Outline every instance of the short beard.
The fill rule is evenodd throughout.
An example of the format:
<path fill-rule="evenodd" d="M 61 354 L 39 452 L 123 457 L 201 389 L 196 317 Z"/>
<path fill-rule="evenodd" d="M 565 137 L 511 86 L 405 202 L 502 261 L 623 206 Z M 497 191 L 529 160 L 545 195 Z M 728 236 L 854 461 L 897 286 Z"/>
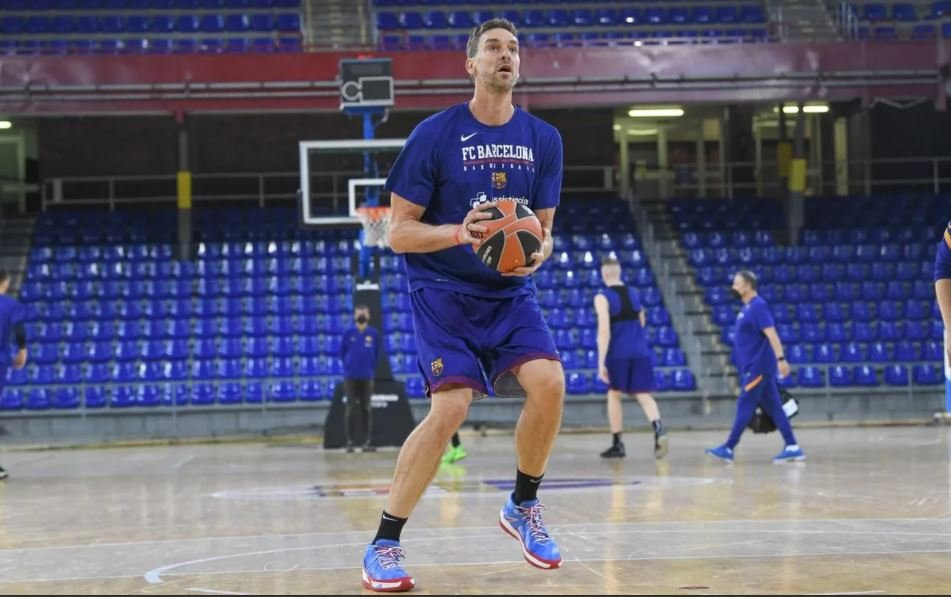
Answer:
<path fill-rule="evenodd" d="M 514 88 L 517 82 L 517 78 L 513 75 L 508 82 L 497 82 L 494 77 L 494 73 L 486 73 L 480 77 L 485 87 L 490 93 L 497 94 L 502 94 L 511 92 Z"/>

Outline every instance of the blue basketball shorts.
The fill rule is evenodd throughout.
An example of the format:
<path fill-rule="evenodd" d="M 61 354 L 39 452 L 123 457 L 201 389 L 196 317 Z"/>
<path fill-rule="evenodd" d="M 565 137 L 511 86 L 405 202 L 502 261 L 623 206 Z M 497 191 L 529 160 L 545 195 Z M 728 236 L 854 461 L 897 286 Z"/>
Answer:
<path fill-rule="evenodd" d="M 510 298 L 489 299 L 446 290 L 424 288 L 411 292 L 411 309 L 414 323 L 419 369 L 426 382 L 428 396 L 451 384 L 472 388 L 479 399 L 488 395 L 489 384 L 497 396 L 522 397 L 526 394 L 512 371 L 527 362 L 540 359 L 560 361 L 553 337 L 545 321 L 540 307 L 532 295 L 523 295 Z"/>
<path fill-rule="evenodd" d="M 936 253 L 934 269 L 934 281 L 942 279 L 951 279 L 951 248 L 948 243 L 951 242 L 951 234 L 945 231 L 945 237 L 939 242 Z"/>
<path fill-rule="evenodd" d="M 607 359 L 605 365 L 608 371 L 609 389 L 627 393 L 645 393 L 654 392 L 656 385 L 653 364 L 653 360 L 650 356 L 641 358 Z"/>

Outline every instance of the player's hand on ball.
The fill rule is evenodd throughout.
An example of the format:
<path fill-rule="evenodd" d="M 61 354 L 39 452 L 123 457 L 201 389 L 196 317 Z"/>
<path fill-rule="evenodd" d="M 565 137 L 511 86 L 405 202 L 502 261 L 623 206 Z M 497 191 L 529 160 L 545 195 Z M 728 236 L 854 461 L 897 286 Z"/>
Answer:
<path fill-rule="evenodd" d="M 26 364 L 27 360 L 27 349 L 21 349 L 15 354 L 12 364 L 14 368 L 18 370 L 23 368 Z"/>
<path fill-rule="evenodd" d="M 486 210 L 498 204 L 494 202 L 479 205 L 468 212 L 461 226 L 459 233 L 459 239 L 461 244 L 470 244 L 476 249 L 482 244 L 482 240 L 488 229 L 483 225 L 479 224 L 480 221 L 492 218 L 491 214 L 485 213 Z"/>
<path fill-rule="evenodd" d="M 606 384 L 610 384 L 609 375 L 606 366 L 600 365 L 598 372 L 598 378 Z"/>
<path fill-rule="evenodd" d="M 791 368 L 788 362 L 784 360 L 778 363 L 778 369 L 780 377 L 784 378 L 788 376 L 791 372 Z"/>
<path fill-rule="evenodd" d="M 531 275 L 540 268 L 542 264 L 545 260 L 544 249 L 533 253 L 532 252 L 530 265 L 523 266 L 506 273 L 500 274 L 503 276 L 527 276 Z M 542 227 L 542 248 L 551 236 L 550 229 Z"/>

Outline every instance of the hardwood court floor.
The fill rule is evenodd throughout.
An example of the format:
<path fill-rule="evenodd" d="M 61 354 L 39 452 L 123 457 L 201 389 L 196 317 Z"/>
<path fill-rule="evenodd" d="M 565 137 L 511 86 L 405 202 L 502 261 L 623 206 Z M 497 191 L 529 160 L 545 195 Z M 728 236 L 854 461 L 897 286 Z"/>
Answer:
<path fill-rule="evenodd" d="M 810 459 L 805 464 L 773 465 L 770 459 L 780 448 L 778 435 L 744 437 L 735 467 L 707 460 L 701 449 L 723 440 L 722 432 L 672 432 L 669 459 L 655 464 L 646 433 L 627 434 L 628 459 L 603 463 L 596 454 L 606 446 L 606 435 L 563 434 L 542 489 L 546 522 L 566 556 L 562 570 L 537 571 L 522 560 L 518 544 L 498 528 L 497 515 L 514 473 L 510 435 L 463 436 L 471 456 L 457 465 L 444 467 L 404 531 L 407 565 L 418 581 L 417 593 L 659 593 L 689 595 L 711 593 L 946 593 L 951 591 L 951 493 L 949 429 L 932 427 L 804 429 L 799 438 Z M 190 594 L 361 593 L 359 569 L 363 548 L 375 529 L 396 451 L 348 455 L 301 443 L 242 444 L 54 451 L 8 451 L 0 455 L 12 478 L 0 484 L 0 593 L 167 593 Z"/>

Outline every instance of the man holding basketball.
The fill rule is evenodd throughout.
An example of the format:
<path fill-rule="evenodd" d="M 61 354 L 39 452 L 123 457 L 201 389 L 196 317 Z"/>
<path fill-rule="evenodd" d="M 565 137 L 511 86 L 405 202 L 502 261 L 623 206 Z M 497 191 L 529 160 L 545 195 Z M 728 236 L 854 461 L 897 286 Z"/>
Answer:
<path fill-rule="evenodd" d="M 524 558 L 536 568 L 559 568 L 562 556 L 541 520 L 542 507 L 536 497 L 561 420 L 564 395 L 564 375 L 556 348 L 535 296 L 535 287 L 530 277 L 552 253 L 551 231 L 562 179 L 562 145 L 558 130 L 512 105 L 512 91 L 518 78 L 520 64 L 516 28 L 506 19 L 493 19 L 478 26 L 469 38 L 465 68 L 476 84 L 473 99 L 427 118 L 414 129 L 390 172 L 386 185 L 391 194 L 390 247 L 405 255 L 420 370 L 426 381 L 432 409 L 403 444 L 377 534 L 366 550 L 363 565 L 363 586 L 376 591 L 404 591 L 415 587 L 415 580 L 399 565 L 404 553 L 400 545 L 401 529 L 434 476 L 447 442 L 465 420 L 471 400 L 488 394 L 490 382 L 497 395 L 526 397 L 515 433 L 517 464 L 515 489 L 501 509 L 499 525 L 520 541 Z M 526 265 L 503 274 L 486 266 L 476 253 L 490 229 L 483 221 L 493 217 L 488 211 L 506 201 L 533 210 L 542 226 L 541 247 Z"/>

